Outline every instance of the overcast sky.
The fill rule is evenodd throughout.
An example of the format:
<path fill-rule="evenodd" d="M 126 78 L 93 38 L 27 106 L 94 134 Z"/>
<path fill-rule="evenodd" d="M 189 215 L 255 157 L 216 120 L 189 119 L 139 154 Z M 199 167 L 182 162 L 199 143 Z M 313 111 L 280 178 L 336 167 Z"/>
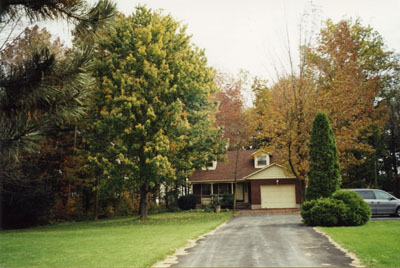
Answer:
<path fill-rule="evenodd" d="M 219 70 L 235 74 L 241 69 L 249 70 L 250 74 L 260 76 L 269 80 L 274 80 L 274 67 L 287 69 L 287 49 L 289 40 L 292 52 L 296 51 L 299 41 L 299 25 L 305 12 L 310 13 L 310 1 L 305 0 L 187 0 L 125 0 L 116 2 L 119 10 L 127 15 L 131 14 L 139 3 L 153 9 L 163 9 L 165 14 L 169 13 L 177 20 L 188 25 L 188 33 L 192 35 L 192 40 L 199 48 L 204 48 L 210 65 Z M 400 52 L 400 0 L 315 0 L 311 3 L 316 9 L 316 18 L 307 18 L 308 22 L 315 22 L 315 28 L 321 27 L 321 21 L 331 18 L 335 22 L 345 18 L 360 18 L 363 25 L 370 25 L 382 35 L 388 48 Z M 65 37 L 69 29 L 58 29 L 57 33 Z M 313 28 L 308 24 L 304 29 L 309 30 Z"/>

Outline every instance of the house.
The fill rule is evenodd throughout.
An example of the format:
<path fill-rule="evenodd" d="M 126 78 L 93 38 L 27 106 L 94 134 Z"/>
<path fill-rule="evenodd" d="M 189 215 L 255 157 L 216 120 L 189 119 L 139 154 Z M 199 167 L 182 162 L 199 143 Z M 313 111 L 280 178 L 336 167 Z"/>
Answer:
<path fill-rule="evenodd" d="M 228 151 L 227 156 L 224 162 L 216 161 L 211 162 L 204 168 L 195 171 L 189 179 L 193 193 L 197 198 L 197 203 L 205 205 L 211 203 L 213 196 L 220 196 L 225 193 L 233 194 L 234 190 L 235 167 L 237 162 L 237 189 L 236 194 L 237 206 L 243 208 L 259 209 L 270 208 L 296 208 L 300 207 L 301 199 L 301 189 L 300 183 L 290 171 L 284 167 L 274 162 L 274 157 L 270 154 L 261 150 L 245 150 L 241 151 Z"/>

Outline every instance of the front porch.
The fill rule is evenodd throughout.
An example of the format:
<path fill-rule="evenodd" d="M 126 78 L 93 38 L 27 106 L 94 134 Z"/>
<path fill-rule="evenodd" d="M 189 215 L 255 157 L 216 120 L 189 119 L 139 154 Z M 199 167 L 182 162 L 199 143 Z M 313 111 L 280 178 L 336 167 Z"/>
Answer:
<path fill-rule="evenodd" d="M 193 193 L 196 197 L 196 203 L 199 205 L 207 205 L 212 203 L 213 199 L 217 197 L 221 199 L 224 194 L 233 194 L 235 189 L 235 182 L 209 182 L 205 183 L 201 182 L 193 182 L 192 185 Z M 250 196 L 249 192 L 250 188 L 248 182 L 237 182 L 236 185 L 237 188 L 236 195 L 237 206 L 245 208 L 249 206 L 251 201 L 249 198 Z"/>

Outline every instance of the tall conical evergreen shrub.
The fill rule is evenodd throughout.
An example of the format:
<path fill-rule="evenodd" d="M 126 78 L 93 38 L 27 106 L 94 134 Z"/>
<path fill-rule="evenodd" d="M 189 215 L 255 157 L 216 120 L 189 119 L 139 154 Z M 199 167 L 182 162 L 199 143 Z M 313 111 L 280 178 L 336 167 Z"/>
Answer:
<path fill-rule="evenodd" d="M 341 182 L 340 169 L 337 153 L 335 138 L 334 134 L 330 126 L 328 118 L 326 114 L 319 111 L 314 119 L 311 134 L 309 148 L 309 169 L 307 174 L 308 176 L 308 186 L 306 190 L 306 199 L 311 200 L 323 197 L 330 197 L 339 187 Z"/>

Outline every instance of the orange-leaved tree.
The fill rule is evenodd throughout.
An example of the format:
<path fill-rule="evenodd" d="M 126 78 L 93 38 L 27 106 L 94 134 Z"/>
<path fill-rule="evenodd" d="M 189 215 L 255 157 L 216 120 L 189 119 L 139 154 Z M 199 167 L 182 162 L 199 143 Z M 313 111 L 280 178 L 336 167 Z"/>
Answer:
<path fill-rule="evenodd" d="M 380 125 L 386 111 L 375 102 L 382 85 L 380 77 L 368 71 L 366 62 L 370 54 L 365 53 L 365 40 L 361 40 L 360 32 L 369 30 L 356 23 L 356 27 L 352 27 L 351 22 L 345 20 L 333 25 L 329 20 L 319 34 L 316 46 L 301 46 L 301 58 L 299 72 L 281 77 L 269 90 L 269 98 L 263 101 L 259 100 L 254 110 L 260 110 L 260 103 L 267 104 L 267 112 L 264 112 L 259 120 L 263 120 L 263 130 L 259 133 L 268 141 L 267 146 L 279 156 L 279 161 L 293 172 L 295 176 L 303 182 L 303 195 L 306 182 L 306 174 L 308 167 L 308 151 L 309 135 L 313 118 L 318 110 L 324 111 L 328 116 L 336 136 L 340 165 L 344 169 L 356 161 L 353 151 L 370 151 L 374 150 L 363 139 L 369 135 L 372 126 Z"/>
<path fill-rule="evenodd" d="M 336 137 L 341 167 L 345 170 L 351 165 L 359 161 L 354 156 L 354 151 L 367 152 L 372 152 L 373 148 L 365 142 L 366 138 L 371 135 L 373 127 L 382 128 L 386 115 L 386 110 L 383 105 L 378 105 L 377 98 L 384 85 L 383 65 L 376 70 L 372 70 L 370 65 L 378 65 L 379 53 L 384 53 L 374 37 L 368 34 L 372 28 L 362 27 L 358 21 L 354 22 L 344 20 L 335 24 L 328 20 L 325 28 L 321 30 L 319 37 L 319 44 L 307 54 L 309 71 L 317 74 L 315 81 L 318 107 L 327 113 L 332 124 Z"/>
<path fill-rule="evenodd" d="M 253 89 L 256 93 L 260 88 L 264 88 L 263 94 L 256 95 L 256 100 L 252 112 L 255 119 L 257 139 L 262 140 L 268 152 L 272 152 L 276 161 L 285 166 L 303 183 L 303 195 L 304 197 L 305 181 L 308 165 L 306 160 L 308 153 L 308 149 L 307 145 L 309 138 L 309 131 L 316 108 L 312 101 L 314 97 L 312 95 L 314 94 L 312 84 L 309 80 L 293 77 L 290 76 L 277 82 L 270 88 L 259 83 L 253 83 Z M 264 102 L 262 98 L 265 98 Z"/>
<path fill-rule="evenodd" d="M 238 168 L 238 163 L 240 151 L 248 144 L 250 135 L 249 121 L 245 109 L 244 98 L 242 92 L 243 82 L 241 78 L 236 78 L 227 74 L 220 73 L 217 77 L 217 84 L 220 89 L 216 96 L 219 103 L 219 110 L 216 116 L 216 124 L 224 127 L 224 137 L 229 140 L 229 146 L 228 150 L 236 150 L 234 179 L 233 208 L 235 211 L 236 207 L 236 187 Z"/>

